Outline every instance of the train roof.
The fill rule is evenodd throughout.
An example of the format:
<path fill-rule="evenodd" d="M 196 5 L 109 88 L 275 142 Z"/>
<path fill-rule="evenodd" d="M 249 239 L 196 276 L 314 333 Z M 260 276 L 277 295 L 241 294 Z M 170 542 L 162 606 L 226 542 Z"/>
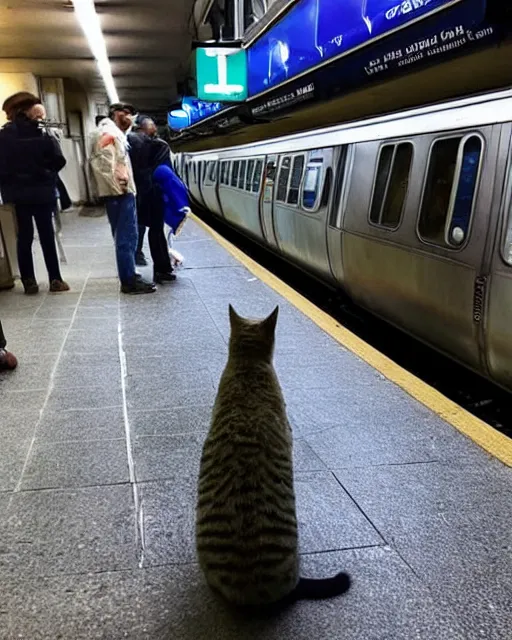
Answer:
<path fill-rule="evenodd" d="M 206 159 L 211 160 L 221 156 L 230 158 L 247 157 L 249 150 L 251 156 L 273 154 L 307 150 L 373 140 L 402 138 L 423 133 L 448 131 L 455 129 L 470 129 L 475 127 L 512 121 L 512 87 L 502 90 L 411 109 L 326 127 L 314 130 L 246 144 L 199 152 L 183 152 L 197 160 Z"/>

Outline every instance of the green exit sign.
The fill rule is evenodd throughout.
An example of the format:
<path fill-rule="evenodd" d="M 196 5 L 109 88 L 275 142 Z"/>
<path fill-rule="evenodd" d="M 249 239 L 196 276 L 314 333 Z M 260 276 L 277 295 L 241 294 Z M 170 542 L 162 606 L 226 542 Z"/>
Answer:
<path fill-rule="evenodd" d="M 237 102 L 247 100 L 247 66 L 245 49 L 224 48 L 209 47 L 196 49 L 196 60 L 197 94 L 199 99 L 207 101 L 222 102 Z"/>

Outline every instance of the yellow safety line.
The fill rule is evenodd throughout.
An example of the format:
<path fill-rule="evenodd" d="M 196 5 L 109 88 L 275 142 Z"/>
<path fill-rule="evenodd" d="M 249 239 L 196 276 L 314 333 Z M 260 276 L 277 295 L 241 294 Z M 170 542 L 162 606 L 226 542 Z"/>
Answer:
<path fill-rule="evenodd" d="M 507 437 L 444 396 L 358 337 L 274 275 L 217 233 L 198 217 L 192 214 L 192 219 L 210 234 L 224 248 L 258 278 L 286 299 L 334 339 L 346 348 L 362 359 L 417 400 L 502 462 L 508 466 L 512 467 L 512 440 Z"/>

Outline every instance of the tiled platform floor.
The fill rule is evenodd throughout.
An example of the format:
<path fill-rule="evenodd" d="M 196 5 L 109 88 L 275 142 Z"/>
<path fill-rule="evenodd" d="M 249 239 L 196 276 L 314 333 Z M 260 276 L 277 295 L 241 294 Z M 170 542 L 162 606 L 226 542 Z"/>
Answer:
<path fill-rule="evenodd" d="M 510 640 L 512 625 L 512 527 L 511 472 L 332 340 L 304 316 L 248 272 L 191 221 L 178 244 L 187 261 L 176 282 L 151 296 L 119 297 L 107 219 L 68 215 L 64 222 L 64 242 L 70 264 L 62 270 L 74 290 L 70 294 L 24 297 L 20 288 L 0 294 L 0 313 L 10 346 L 20 359 L 19 370 L 0 379 L 0 639 L 60 640 L 253 640 Z M 353 587 L 345 597 L 329 602 L 301 603 L 274 618 L 234 616 L 210 594 L 195 563 L 193 536 L 196 474 L 217 383 L 226 358 L 229 302 L 242 314 L 260 316 L 281 305 L 275 359 L 295 433 L 296 483 L 304 571 L 319 577 L 344 568 L 353 575 Z"/>

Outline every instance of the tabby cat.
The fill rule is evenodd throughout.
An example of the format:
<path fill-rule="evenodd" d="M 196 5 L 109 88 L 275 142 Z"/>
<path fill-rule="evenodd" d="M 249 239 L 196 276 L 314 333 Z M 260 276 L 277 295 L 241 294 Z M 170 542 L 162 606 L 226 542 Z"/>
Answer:
<path fill-rule="evenodd" d="M 348 575 L 341 573 L 334 577 L 321 580 L 299 578 L 298 538 L 292 463 L 292 435 L 285 411 L 285 404 L 272 362 L 278 307 L 263 322 L 243 319 L 229 306 L 231 330 L 228 361 L 221 379 L 213 412 L 211 427 L 203 448 L 199 478 L 196 531 L 196 539 L 199 562 L 209 585 L 231 603 L 237 605 L 260 605 L 291 602 L 300 598 L 326 598 L 338 595 L 349 589 L 350 581 Z"/>

